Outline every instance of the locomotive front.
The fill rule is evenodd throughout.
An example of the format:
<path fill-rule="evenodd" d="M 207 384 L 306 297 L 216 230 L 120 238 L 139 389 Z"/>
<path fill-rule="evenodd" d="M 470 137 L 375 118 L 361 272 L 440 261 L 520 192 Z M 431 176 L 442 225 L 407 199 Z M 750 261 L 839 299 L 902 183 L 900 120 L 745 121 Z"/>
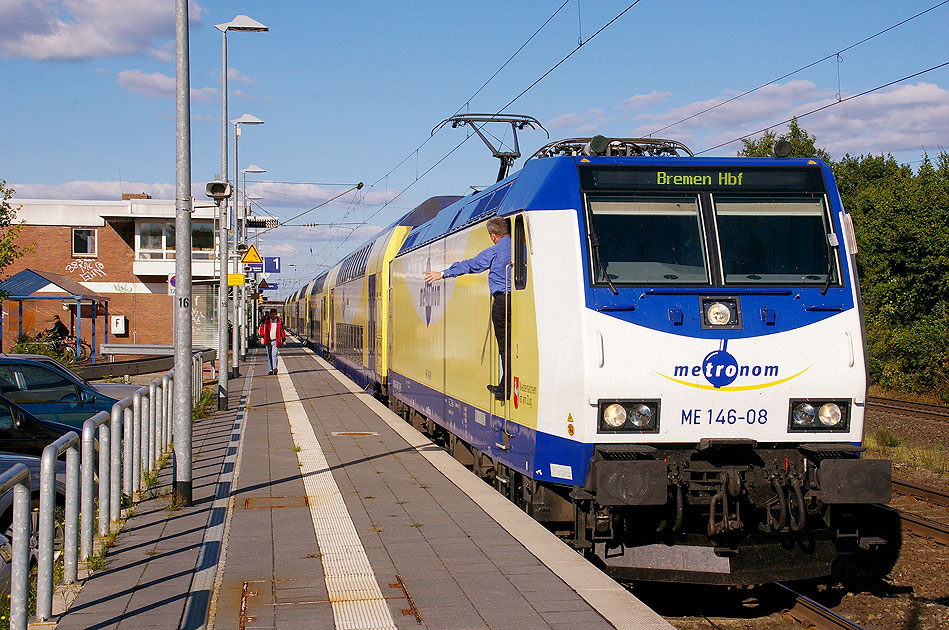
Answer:
<path fill-rule="evenodd" d="M 842 544 L 859 542 L 862 506 L 890 500 L 890 462 L 860 458 L 867 379 L 853 230 L 826 164 L 808 159 L 705 159 L 577 157 L 582 207 L 578 218 L 583 266 L 582 338 L 589 340 L 583 389 L 588 425 L 573 439 L 593 447 L 586 473 L 569 495 L 577 507 L 574 545 L 598 556 L 614 575 L 636 579 L 742 584 L 825 575 Z"/>

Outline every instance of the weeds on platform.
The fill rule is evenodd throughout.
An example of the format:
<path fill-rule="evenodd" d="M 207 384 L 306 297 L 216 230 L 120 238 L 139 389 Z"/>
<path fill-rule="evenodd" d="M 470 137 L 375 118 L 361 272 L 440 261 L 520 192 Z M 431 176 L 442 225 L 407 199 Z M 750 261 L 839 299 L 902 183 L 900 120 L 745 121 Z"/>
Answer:
<path fill-rule="evenodd" d="M 197 420 L 205 419 L 211 416 L 213 406 L 216 407 L 216 400 L 213 387 L 207 387 L 202 390 L 200 397 L 194 404 L 193 408 L 192 419 Z"/>
<path fill-rule="evenodd" d="M 35 565 L 31 567 L 28 586 L 28 618 L 34 617 L 36 613 L 37 577 L 37 570 Z M 10 604 L 11 595 L 8 593 L 0 598 L 0 630 L 9 630 Z M 53 582 L 54 586 L 61 583 L 64 575 L 64 559 L 61 553 L 54 561 L 53 570 Z M 57 507 L 55 517 L 55 526 L 60 530 L 64 530 L 65 514 L 64 508 Z M 57 550 L 61 552 L 60 546 Z"/>

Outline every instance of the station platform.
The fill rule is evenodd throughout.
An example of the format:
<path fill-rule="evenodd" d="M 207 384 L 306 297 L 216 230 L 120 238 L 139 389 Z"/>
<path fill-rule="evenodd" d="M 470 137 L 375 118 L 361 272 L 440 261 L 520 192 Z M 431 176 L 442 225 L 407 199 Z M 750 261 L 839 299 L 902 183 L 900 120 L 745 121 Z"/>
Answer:
<path fill-rule="evenodd" d="M 159 495 L 139 505 L 108 557 L 108 567 L 88 578 L 72 605 L 59 619 L 57 628 L 200 628 L 475 629 L 672 628 L 667 622 L 586 561 L 380 403 L 298 343 L 281 348 L 279 373 L 268 377 L 264 351 L 252 354 L 241 378 L 230 381 L 229 410 L 194 424 L 194 506 L 180 509 Z"/>

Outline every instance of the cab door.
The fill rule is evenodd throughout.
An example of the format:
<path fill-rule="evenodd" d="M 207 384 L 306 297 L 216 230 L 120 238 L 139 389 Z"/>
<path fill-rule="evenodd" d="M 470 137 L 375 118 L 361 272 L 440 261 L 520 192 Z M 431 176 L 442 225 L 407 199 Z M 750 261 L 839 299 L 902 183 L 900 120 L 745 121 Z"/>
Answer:
<path fill-rule="evenodd" d="M 537 429 L 538 343 L 532 273 L 530 263 L 530 247 L 529 226 L 526 213 L 522 213 L 512 218 L 512 242 L 511 295 L 510 304 L 511 311 L 509 331 L 510 341 L 511 395 L 505 412 L 509 433 L 516 433 L 521 426 Z"/>

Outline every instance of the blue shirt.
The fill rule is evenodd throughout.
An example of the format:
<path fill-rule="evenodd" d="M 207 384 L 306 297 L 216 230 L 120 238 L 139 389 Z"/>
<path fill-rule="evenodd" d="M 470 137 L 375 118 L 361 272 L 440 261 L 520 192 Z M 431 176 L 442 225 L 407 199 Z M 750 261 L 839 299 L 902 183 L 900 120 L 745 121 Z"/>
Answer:
<path fill-rule="evenodd" d="M 442 272 L 443 278 L 455 277 L 465 274 L 482 272 L 488 269 L 488 283 L 489 289 L 492 294 L 499 292 L 509 292 L 509 286 L 507 282 L 507 268 L 511 263 L 511 239 L 509 235 L 505 235 L 490 247 L 484 250 L 474 257 L 454 263 Z"/>

